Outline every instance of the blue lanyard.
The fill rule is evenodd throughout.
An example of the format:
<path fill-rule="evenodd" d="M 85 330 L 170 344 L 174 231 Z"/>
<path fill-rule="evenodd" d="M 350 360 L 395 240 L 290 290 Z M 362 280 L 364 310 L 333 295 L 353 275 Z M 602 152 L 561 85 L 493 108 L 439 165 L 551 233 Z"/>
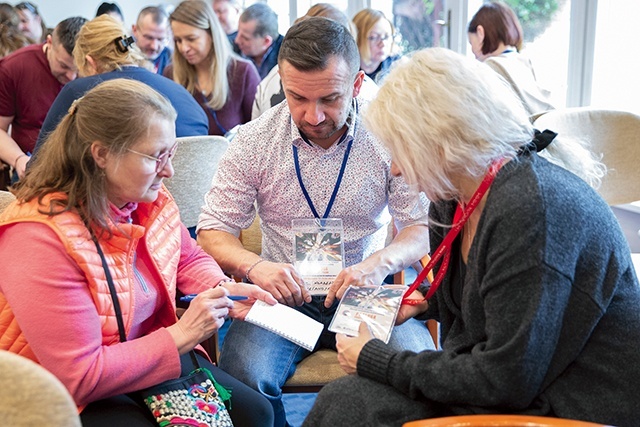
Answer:
<path fill-rule="evenodd" d="M 346 149 L 339 174 L 332 194 L 322 219 L 328 218 L 330 212 L 340 187 L 341 183 L 353 142 L 353 137 L 349 142 Z M 293 144 L 293 154 L 296 173 L 300 187 L 307 202 L 315 218 L 320 218 L 320 217 L 304 185 L 302 178 L 299 164 L 298 151 L 297 147 Z"/>
<path fill-rule="evenodd" d="M 210 113 L 216 124 L 218 126 L 222 133 L 222 135 L 226 135 L 228 133 L 227 129 L 222 126 L 218 119 L 216 111 L 206 104 L 206 100 L 205 99 L 205 104 L 207 108 L 209 113 Z"/>

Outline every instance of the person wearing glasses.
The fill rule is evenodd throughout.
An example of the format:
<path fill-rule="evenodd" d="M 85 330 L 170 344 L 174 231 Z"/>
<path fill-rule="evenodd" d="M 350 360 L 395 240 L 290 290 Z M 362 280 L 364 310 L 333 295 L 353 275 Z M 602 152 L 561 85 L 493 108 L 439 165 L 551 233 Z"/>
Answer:
<path fill-rule="evenodd" d="M 360 66 L 367 76 L 373 80 L 380 85 L 393 63 L 400 58 L 394 51 L 394 35 L 395 31 L 393 25 L 385 16 L 382 12 L 374 9 L 367 8 L 360 11 L 354 16 L 352 20 L 357 30 L 357 44 L 359 49 L 361 61 Z"/>
<path fill-rule="evenodd" d="M 203 111 L 191 95 L 180 85 L 145 68 L 148 63 L 135 44 L 132 38 L 128 37 L 122 24 L 108 15 L 102 15 L 88 22 L 79 33 L 74 52 L 74 57 L 81 77 L 65 86 L 53 103 L 43 123 L 34 154 L 39 151 L 48 134 L 53 131 L 74 101 L 82 96 L 90 89 L 103 81 L 120 78 L 127 78 L 140 81 L 150 86 L 168 98 L 178 113 L 175 124 L 177 137 L 204 135 L 208 135 L 208 121 Z"/>
<path fill-rule="evenodd" d="M 27 2 L 20 2 L 15 7 L 20 19 L 20 23 L 19 28 L 21 32 L 35 43 L 37 44 L 45 42 L 47 36 L 52 32 L 47 27 L 37 8 L 33 3 Z"/>
<path fill-rule="evenodd" d="M 208 368 L 220 384 L 232 390 L 230 414 L 236 426 L 267 426 L 273 423 L 272 407 L 265 398 L 211 364 L 198 344 L 213 335 L 223 324 L 226 316 L 242 319 L 257 298 L 273 305 L 276 299 L 258 287 L 231 281 L 210 256 L 200 249 L 180 220 L 177 205 L 162 183 L 174 174 L 171 159 L 177 148 L 175 125 L 176 112 L 167 99 L 144 83 L 129 79 L 115 79 L 101 83 L 74 102 L 35 160 L 28 174 L 12 190 L 17 200 L 0 215 L 0 255 L 5 261 L 0 266 L 0 298 L 4 311 L 0 323 L 0 348 L 21 354 L 48 369 L 66 386 L 78 407 L 83 426 L 123 425 L 132 426 L 158 426 L 149 410 L 135 392 L 188 373 L 195 369 L 189 352 L 195 348 L 200 365 Z M 176 294 L 197 294 L 179 320 L 176 316 Z M 118 299 L 127 342 L 120 342 L 112 294 Z M 247 296 L 248 300 L 233 302 L 228 295 Z"/>

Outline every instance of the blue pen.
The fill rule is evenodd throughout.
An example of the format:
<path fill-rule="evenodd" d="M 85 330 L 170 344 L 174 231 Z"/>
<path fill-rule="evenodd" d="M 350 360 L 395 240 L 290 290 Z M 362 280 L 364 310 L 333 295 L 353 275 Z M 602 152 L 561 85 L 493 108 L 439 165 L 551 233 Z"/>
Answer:
<path fill-rule="evenodd" d="M 249 298 L 246 296 L 241 296 L 231 295 L 226 297 L 233 301 L 239 301 L 246 300 Z M 198 294 L 190 294 L 180 298 L 180 301 L 189 302 L 194 299 L 197 295 Z"/>

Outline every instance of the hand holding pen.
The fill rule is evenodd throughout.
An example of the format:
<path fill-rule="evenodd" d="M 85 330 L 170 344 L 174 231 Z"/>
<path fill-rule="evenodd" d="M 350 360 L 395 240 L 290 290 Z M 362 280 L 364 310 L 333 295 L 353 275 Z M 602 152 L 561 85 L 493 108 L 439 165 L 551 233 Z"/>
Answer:
<path fill-rule="evenodd" d="M 246 300 L 250 297 L 239 295 L 228 295 L 227 298 L 233 301 L 241 301 Z M 189 294 L 182 297 L 180 297 L 180 301 L 186 302 L 190 302 L 199 294 Z"/>

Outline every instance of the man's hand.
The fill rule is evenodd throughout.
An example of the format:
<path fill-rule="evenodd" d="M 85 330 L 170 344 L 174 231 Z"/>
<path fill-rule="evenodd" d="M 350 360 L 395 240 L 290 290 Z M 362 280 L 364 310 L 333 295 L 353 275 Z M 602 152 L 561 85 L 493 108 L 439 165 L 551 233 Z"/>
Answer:
<path fill-rule="evenodd" d="M 256 265 L 251 271 L 251 281 L 273 295 L 278 302 L 293 307 L 302 305 L 306 302 L 311 302 L 312 298 L 305 286 L 303 279 L 291 264 L 279 263 L 265 261 Z"/>
<path fill-rule="evenodd" d="M 373 336 L 368 326 L 365 322 L 361 322 L 359 326 L 358 337 L 350 337 L 344 334 L 336 334 L 336 346 L 338 354 L 338 360 L 340 365 L 347 374 L 353 375 L 357 373 L 357 360 L 365 344 L 373 338 Z"/>
<path fill-rule="evenodd" d="M 336 298 L 340 299 L 350 285 L 359 286 L 378 286 L 384 281 L 386 274 L 382 273 L 370 260 L 370 258 L 362 262 L 346 268 L 340 272 L 329 289 L 324 305 L 327 309 L 331 306 Z"/>

